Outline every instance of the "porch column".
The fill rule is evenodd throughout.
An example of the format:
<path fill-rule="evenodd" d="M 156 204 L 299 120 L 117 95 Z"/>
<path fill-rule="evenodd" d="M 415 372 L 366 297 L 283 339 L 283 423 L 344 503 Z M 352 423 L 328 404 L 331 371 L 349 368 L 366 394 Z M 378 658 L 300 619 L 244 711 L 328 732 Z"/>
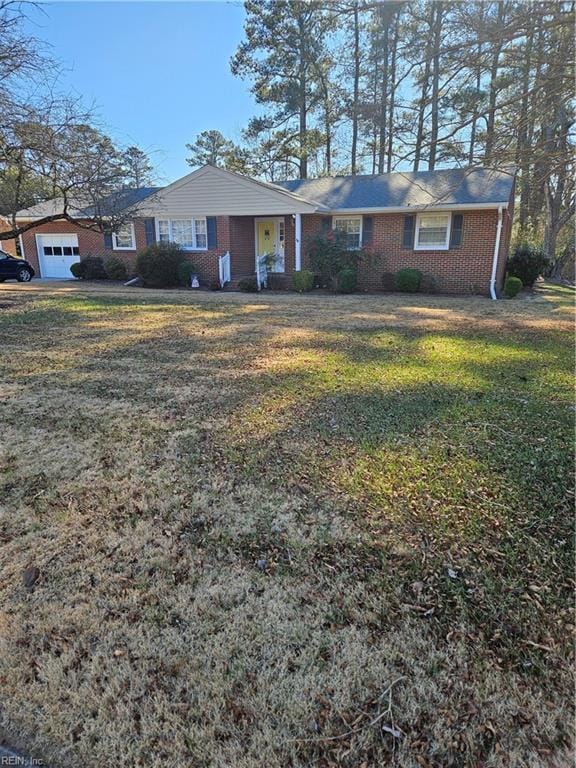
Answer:
<path fill-rule="evenodd" d="M 301 214 L 296 212 L 295 217 L 295 271 L 301 271 Z"/>

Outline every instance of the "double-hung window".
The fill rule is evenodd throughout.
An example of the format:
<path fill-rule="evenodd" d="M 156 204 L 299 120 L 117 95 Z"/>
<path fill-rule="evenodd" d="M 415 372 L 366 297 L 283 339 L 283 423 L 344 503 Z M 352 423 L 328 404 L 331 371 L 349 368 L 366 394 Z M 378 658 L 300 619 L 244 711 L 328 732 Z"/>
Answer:
<path fill-rule="evenodd" d="M 449 247 L 451 214 L 440 214 L 418 214 L 416 224 L 416 233 L 414 247 L 415 250 L 447 250 Z"/>
<path fill-rule="evenodd" d="M 362 241 L 362 217 L 351 217 L 339 216 L 333 218 L 333 228 L 336 233 L 341 233 L 345 240 L 347 250 L 356 250 L 360 249 Z"/>
<path fill-rule="evenodd" d="M 114 250 L 135 250 L 135 242 L 134 225 L 131 223 L 127 223 L 118 227 L 116 231 L 112 233 L 112 242 Z"/>
<path fill-rule="evenodd" d="M 184 250 L 207 250 L 207 231 L 206 218 L 195 218 L 191 219 L 161 219 L 157 221 L 158 233 L 158 240 L 161 242 L 173 242 L 179 244 Z"/>

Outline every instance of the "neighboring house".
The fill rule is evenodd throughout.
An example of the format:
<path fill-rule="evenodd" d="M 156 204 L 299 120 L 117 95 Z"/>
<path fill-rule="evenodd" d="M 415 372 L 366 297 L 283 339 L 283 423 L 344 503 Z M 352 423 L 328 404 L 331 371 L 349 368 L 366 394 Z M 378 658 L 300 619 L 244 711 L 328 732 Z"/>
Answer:
<path fill-rule="evenodd" d="M 233 281 L 256 272 L 259 256 L 274 252 L 275 285 L 289 285 L 291 273 L 308 267 L 306 243 L 312 235 L 335 229 L 346 232 L 350 249 L 365 247 L 376 255 L 359 267 L 359 288 L 365 290 L 390 289 L 393 273 L 406 266 L 422 270 L 430 287 L 440 292 L 489 294 L 491 286 L 497 291 L 501 287 L 510 237 L 514 194 L 514 173 L 484 169 L 461 169 L 363 176 L 329 177 L 272 184 L 258 181 L 212 166 L 206 166 L 161 189 L 134 190 L 130 194 L 132 220 L 111 234 L 103 234 L 63 221 L 46 224 L 25 233 L 20 240 L 23 253 L 43 277 L 68 277 L 70 264 L 87 255 L 120 256 L 133 268 L 137 251 L 154 241 L 175 241 L 188 251 L 201 281 L 208 283 L 225 277 Z M 19 213 L 19 221 L 30 221 L 43 215 L 38 206 Z M 90 209 L 84 209 L 84 225 L 90 224 Z"/>

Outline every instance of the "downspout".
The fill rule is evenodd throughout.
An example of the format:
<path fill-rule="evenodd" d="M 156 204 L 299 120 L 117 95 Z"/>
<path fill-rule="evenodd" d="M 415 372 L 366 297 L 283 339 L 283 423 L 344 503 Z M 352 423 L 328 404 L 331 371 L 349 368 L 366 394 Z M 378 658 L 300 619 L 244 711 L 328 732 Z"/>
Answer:
<path fill-rule="evenodd" d="M 295 217 L 295 271 L 301 271 L 301 248 L 302 228 L 302 224 L 301 215 L 302 214 L 298 213 L 294 215 Z"/>
<path fill-rule="evenodd" d="M 499 252 L 503 219 L 502 211 L 503 213 L 502 205 L 498 209 L 498 220 L 495 244 L 493 257 L 492 270 L 489 289 L 492 301 L 497 299 L 495 287 L 496 283 L 498 263 Z"/>

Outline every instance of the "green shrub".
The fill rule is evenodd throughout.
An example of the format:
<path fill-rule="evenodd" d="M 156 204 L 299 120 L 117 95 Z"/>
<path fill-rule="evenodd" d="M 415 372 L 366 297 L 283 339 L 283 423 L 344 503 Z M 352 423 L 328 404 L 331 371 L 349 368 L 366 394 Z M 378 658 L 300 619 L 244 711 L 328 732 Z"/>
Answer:
<path fill-rule="evenodd" d="M 516 246 L 513 255 L 508 259 L 507 266 L 508 275 L 519 278 L 522 282 L 523 286 L 532 287 L 536 280 L 545 270 L 548 265 L 548 260 L 543 250 L 540 247 L 527 243 Z"/>
<path fill-rule="evenodd" d="M 356 290 L 357 284 L 357 271 L 354 269 L 348 268 L 340 271 L 337 276 L 337 291 L 340 293 L 345 293 L 347 294 L 352 293 Z"/>
<path fill-rule="evenodd" d="M 258 292 L 258 286 L 256 277 L 249 277 L 243 279 L 239 281 L 238 286 L 238 290 L 245 292 Z"/>
<path fill-rule="evenodd" d="M 178 266 L 178 276 L 180 285 L 187 287 L 191 287 L 191 277 L 196 271 L 193 266 L 191 262 L 187 261 L 182 261 Z"/>
<path fill-rule="evenodd" d="M 504 289 L 505 294 L 510 298 L 514 298 L 523 288 L 523 284 L 520 278 L 512 276 L 508 276 L 505 282 Z"/>
<path fill-rule="evenodd" d="M 295 272 L 292 277 L 293 289 L 299 292 L 308 292 L 312 290 L 314 286 L 314 274 L 304 269 L 303 271 Z"/>
<path fill-rule="evenodd" d="M 82 279 L 84 276 L 84 266 L 83 262 L 73 263 L 70 267 L 70 271 L 75 278 Z"/>
<path fill-rule="evenodd" d="M 87 280 L 98 280 L 107 279 L 108 276 L 105 269 L 103 259 L 97 256 L 88 256 L 81 261 L 83 268 L 83 273 L 82 277 Z"/>
<path fill-rule="evenodd" d="M 125 281 L 128 275 L 125 263 L 118 257 L 113 256 L 107 259 L 105 263 L 105 270 L 108 278 L 112 280 Z"/>
<path fill-rule="evenodd" d="M 159 242 L 148 246 L 138 253 L 136 264 L 138 274 L 146 287 L 171 287 L 176 286 L 180 283 L 179 268 L 186 256 L 178 244 L 165 242 Z"/>
<path fill-rule="evenodd" d="M 341 271 L 347 269 L 358 270 L 360 264 L 367 263 L 372 264 L 381 259 L 380 255 L 374 252 L 370 248 L 348 249 L 346 234 L 338 231 L 330 231 L 325 234 L 319 234 L 309 238 L 306 244 L 306 251 L 311 268 L 319 277 L 320 286 L 330 285 Z"/>
<path fill-rule="evenodd" d="M 406 268 L 397 272 L 395 276 L 395 286 L 396 290 L 404 292 L 417 292 L 420 288 L 423 275 L 418 269 Z"/>

